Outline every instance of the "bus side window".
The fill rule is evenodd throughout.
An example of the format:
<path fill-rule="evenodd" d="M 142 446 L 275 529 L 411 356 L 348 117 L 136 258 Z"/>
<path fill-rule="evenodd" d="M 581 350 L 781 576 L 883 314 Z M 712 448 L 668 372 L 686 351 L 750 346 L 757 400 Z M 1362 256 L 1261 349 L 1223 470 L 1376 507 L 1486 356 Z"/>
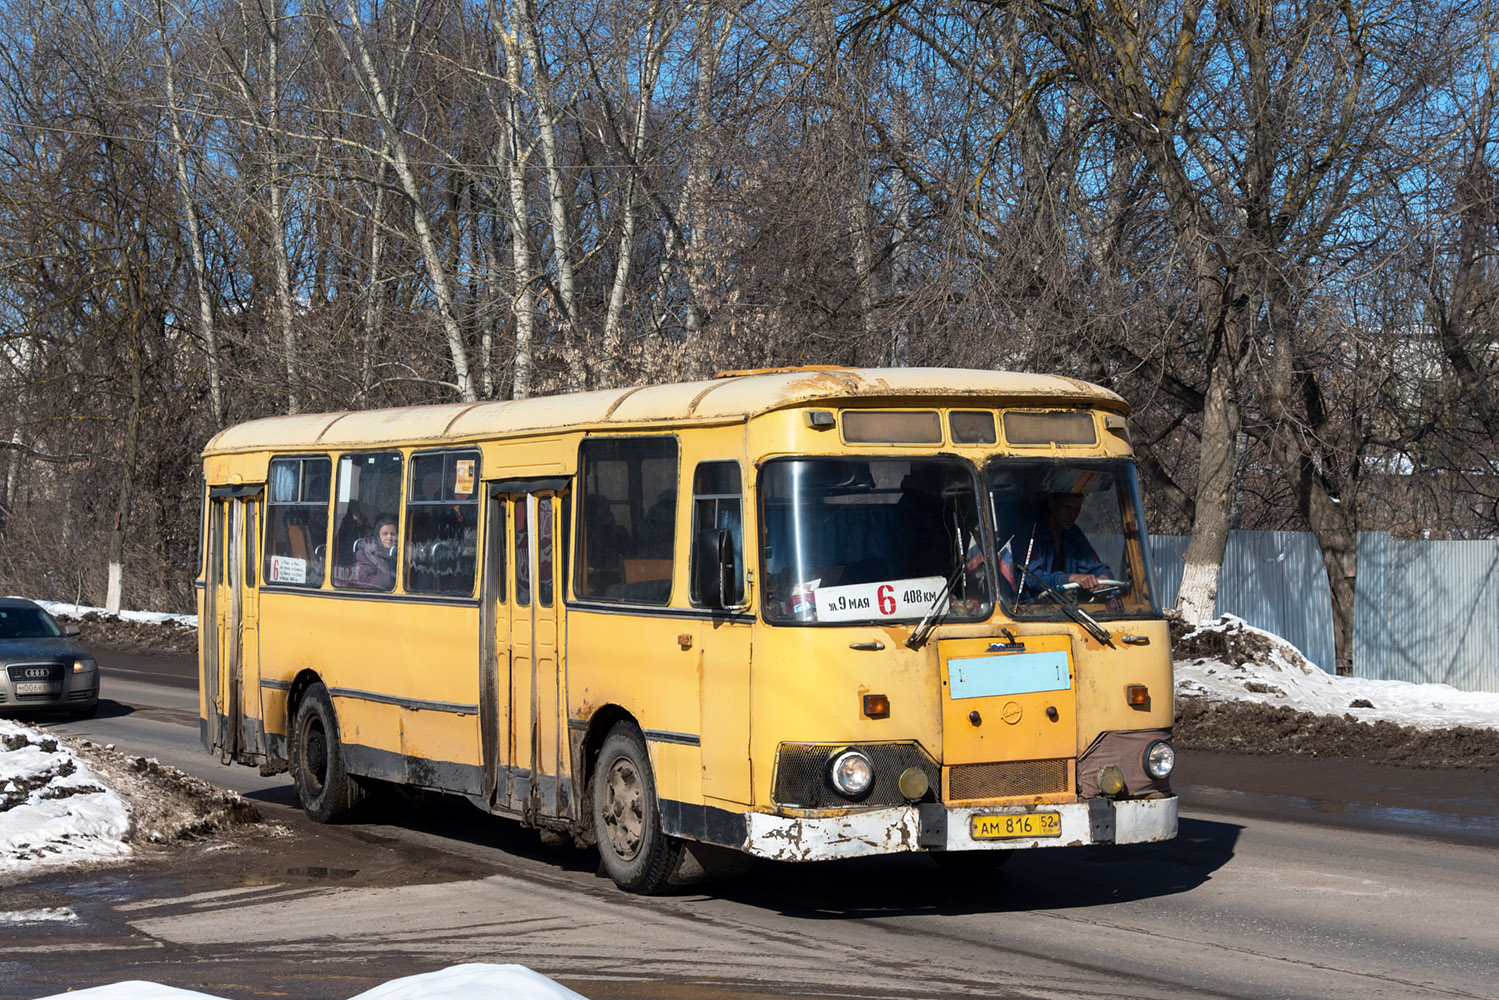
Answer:
<path fill-rule="evenodd" d="M 412 455 L 405 529 L 406 559 L 404 585 L 407 592 L 472 597 L 475 583 L 478 512 L 479 451 L 467 450 Z"/>
<path fill-rule="evenodd" d="M 389 592 L 394 587 L 398 546 L 394 544 L 403 458 L 399 452 L 345 454 L 339 458 L 338 468 L 332 577 L 334 587 Z"/>
<path fill-rule="evenodd" d="M 326 457 L 274 459 L 270 462 L 263 577 L 266 584 L 318 588 L 323 584 L 329 524 L 329 484 L 331 476 L 331 460 Z"/>
<path fill-rule="evenodd" d="M 743 574 L 741 496 L 741 478 L 738 463 L 731 461 L 700 462 L 695 471 L 693 482 L 693 551 L 690 564 L 695 567 L 708 563 L 717 564 L 717 550 L 719 531 L 729 531 L 735 567 L 734 590 L 723 598 L 722 606 L 733 607 L 743 603 Z M 691 602 L 701 607 L 705 602 L 698 573 L 693 573 L 691 583 Z"/>
<path fill-rule="evenodd" d="M 676 505 L 678 488 L 677 441 L 670 437 L 637 437 L 629 438 L 588 438 L 580 446 L 579 526 L 574 587 L 578 597 L 625 603 L 664 605 L 670 601 L 674 562 Z"/>

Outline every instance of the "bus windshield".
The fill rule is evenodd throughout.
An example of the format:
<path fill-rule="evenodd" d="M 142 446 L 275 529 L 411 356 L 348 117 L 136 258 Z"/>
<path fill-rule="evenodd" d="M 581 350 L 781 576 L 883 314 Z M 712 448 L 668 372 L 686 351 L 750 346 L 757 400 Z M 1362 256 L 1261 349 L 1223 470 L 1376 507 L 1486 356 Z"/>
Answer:
<path fill-rule="evenodd" d="M 980 620 L 992 613 L 992 594 L 986 571 L 974 469 L 954 458 L 807 458 L 774 460 L 764 465 L 760 480 L 764 614 L 768 621 L 779 623 L 840 623 L 920 621 L 936 608 L 949 621 Z M 946 609 L 941 608 L 942 594 L 950 595 Z"/>
<path fill-rule="evenodd" d="M 1151 593 L 1146 541 L 1135 469 L 1131 462 L 1120 460 L 1054 462 L 994 458 L 985 469 L 998 553 L 998 598 L 1002 611 L 1013 617 L 1062 617 L 1068 605 L 1081 606 L 1094 618 L 1156 616 L 1160 612 Z"/>

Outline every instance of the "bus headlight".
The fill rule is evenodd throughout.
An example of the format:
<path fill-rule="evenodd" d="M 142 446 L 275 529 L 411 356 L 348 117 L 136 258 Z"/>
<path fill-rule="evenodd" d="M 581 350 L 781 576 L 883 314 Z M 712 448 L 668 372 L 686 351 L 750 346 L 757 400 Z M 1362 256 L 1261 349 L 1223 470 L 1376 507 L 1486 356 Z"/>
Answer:
<path fill-rule="evenodd" d="M 1168 778 L 1174 767 L 1175 754 L 1172 746 L 1169 742 L 1157 740 L 1148 745 L 1143 758 L 1144 767 L 1147 773 L 1151 778 L 1158 780 Z"/>
<path fill-rule="evenodd" d="M 845 750 L 834 757 L 830 764 L 828 776 L 830 784 L 838 793 L 851 800 L 860 800 L 868 795 L 873 786 L 875 774 L 872 762 L 865 754 L 857 750 Z"/>

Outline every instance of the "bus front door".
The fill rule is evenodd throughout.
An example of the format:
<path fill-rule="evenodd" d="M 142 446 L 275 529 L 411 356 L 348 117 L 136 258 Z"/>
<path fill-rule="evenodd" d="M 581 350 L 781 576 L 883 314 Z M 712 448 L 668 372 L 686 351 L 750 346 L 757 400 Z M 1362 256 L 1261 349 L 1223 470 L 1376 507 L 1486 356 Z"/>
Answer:
<path fill-rule="evenodd" d="M 561 646 L 563 611 L 559 581 L 561 496 L 554 488 L 524 493 L 495 493 L 490 496 L 485 606 L 485 635 L 492 647 L 485 653 L 484 706 L 481 711 L 486 770 L 495 806 L 535 823 L 549 817 L 572 818 L 578 807 L 571 801 L 565 708 L 565 660 Z"/>

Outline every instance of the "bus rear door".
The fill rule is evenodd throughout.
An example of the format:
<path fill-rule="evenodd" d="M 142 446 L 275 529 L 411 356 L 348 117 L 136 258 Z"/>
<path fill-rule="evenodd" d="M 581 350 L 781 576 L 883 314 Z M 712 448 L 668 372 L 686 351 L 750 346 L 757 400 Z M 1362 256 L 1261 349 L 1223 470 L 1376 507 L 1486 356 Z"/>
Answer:
<path fill-rule="evenodd" d="M 563 610 L 559 581 L 561 525 L 565 480 L 539 480 L 492 485 L 487 506 L 484 638 L 481 718 L 486 774 L 495 808 L 520 813 L 530 822 L 542 817 L 573 817 L 577 806 L 571 801 L 565 706 L 565 661 L 562 654 Z"/>
<path fill-rule="evenodd" d="M 257 650 L 258 642 L 256 529 L 262 485 L 215 487 L 210 493 L 208 572 L 206 582 L 207 611 L 213 626 L 203 653 L 204 665 L 203 679 L 209 748 L 227 760 L 250 759 L 264 752 Z M 253 733 L 246 724 L 247 718 L 253 725 Z"/>

